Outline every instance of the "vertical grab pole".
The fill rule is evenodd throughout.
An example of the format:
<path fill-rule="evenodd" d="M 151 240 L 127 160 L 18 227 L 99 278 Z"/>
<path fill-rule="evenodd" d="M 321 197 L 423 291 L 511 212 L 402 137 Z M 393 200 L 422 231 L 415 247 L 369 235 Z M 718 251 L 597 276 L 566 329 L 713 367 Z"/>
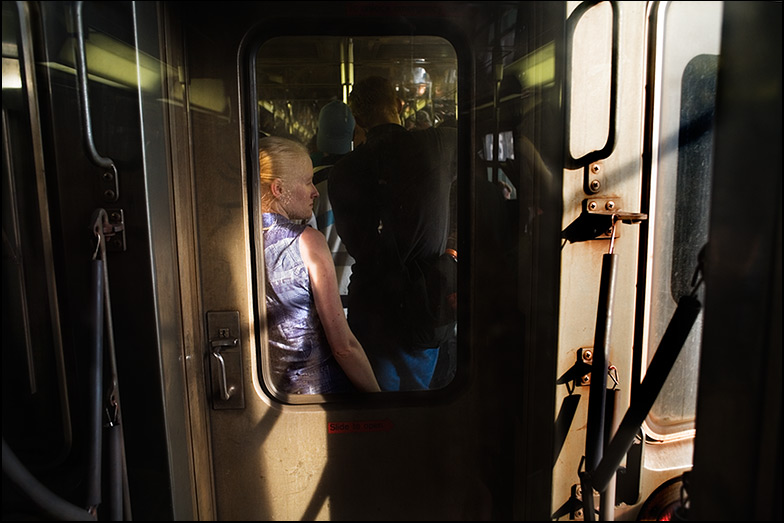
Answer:
<path fill-rule="evenodd" d="M 614 521 L 614 509 L 616 494 L 616 487 L 615 476 L 614 473 L 606 488 L 600 491 L 600 519 L 603 521 Z M 610 424 L 611 433 L 607 435 L 605 439 L 609 441 L 613 438 L 620 424 L 618 398 L 618 389 L 611 389 L 608 393 L 614 395 L 613 402 L 611 425 Z M 603 461 L 606 457 L 609 443 L 603 450 Z M 601 466 L 600 463 L 597 467 Z"/>
<path fill-rule="evenodd" d="M 597 313 L 589 400 L 586 436 L 585 465 L 586 472 L 592 473 L 601 461 L 605 444 L 604 435 L 606 399 L 607 364 L 609 357 L 609 351 L 617 262 L 618 255 L 613 253 L 611 243 L 611 252 L 603 255 L 601 279 Z M 593 489 L 583 491 L 584 518 L 588 521 L 594 521 Z M 613 226 L 613 239 L 615 233 Z"/>
<path fill-rule="evenodd" d="M 90 331 L 92 337 L 90 341 L 89 395 L 90 401 L 88 441 L 88 463 L 87 494 L 86 503 L 88 511 L 94 515 L 101 502 L 101 477 L 103 393 L 103 356 L 104 288 L 103 261 L 99 259 L 93 259 L 91 272 Z M 101 235 L 98 241 L 102 241 Z"/>
<path fill-rule="evenodd" d="M 613 253 L 603 254 L 602 271 L 596 325 L 588 411 L 586 443 L 586 470 L 592 472 L 598 465 L 603 455 L 606 400 L 607 362 L 609 358 L 609 339 L 611 330 L 612 314 L 617 259 L 618 255 Z"/>
<path fill-rule="evenodd" d="M 123 449 L 121 427 L 117 424 L 112 424 L 107 428 L 108 436 L 108 454 L 109 466 L 108 471 L 109 479 L 108 483 L 109 487 L 108 499 L 109 503 L 109 519 L 112 521 L 123 521 L 123 475 L 124 469 L 122 465 L 122 455 Z"/>
<path fill-rule="evenodd" d="M 106 227 L 110 227 L 107 214 L 104 209 L 97 209 L 93 214 L 92 230 L 98 240 L 93 257 L 93 304 L 96 308 L 92 311 L 95 324 L 91 330 L 95 335 L 96 350 L 90 364 L 95 363 L 95 368 L 91 367 L 90 400 L 96 419 L 90 421 L 91 437 L 88 459 L 88 508 L 93 516 L 97 515 L 97 507 L 102 501 L 101 479 L 102 469 L 101 459 L 102 453 L 102 416 L 106 415 L 106 425 L 108 476 L 107 492 L 109 499 L 107 516 L 113 521 L 131 520 L 124 449 L 124 437 L 122 432 L 118 382 L 109 291 L 108 271 L 106 259 Z M 104 339 L 108 350 L 108 387 L 104 389 L 103 376 L 104 359 L 103 355 Z"/>

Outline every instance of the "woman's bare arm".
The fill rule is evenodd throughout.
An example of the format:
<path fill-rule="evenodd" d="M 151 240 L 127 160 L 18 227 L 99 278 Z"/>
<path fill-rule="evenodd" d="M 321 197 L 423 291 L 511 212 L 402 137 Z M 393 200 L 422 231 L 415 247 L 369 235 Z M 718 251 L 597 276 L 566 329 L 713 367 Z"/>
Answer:
<path fill-rule="evenodd" d="M 360 390 L 366 392 L 381 391 L 364 350 L 350 329 L 344 313 L 339 294 L 334 264 L 332 257 L 323 234 L 313 228 L 306 228 L 301 236 L 299 245 L 302 258 L 309 272 L 316 307 L 332 351 L 336 359 L 354 385 Z"/>

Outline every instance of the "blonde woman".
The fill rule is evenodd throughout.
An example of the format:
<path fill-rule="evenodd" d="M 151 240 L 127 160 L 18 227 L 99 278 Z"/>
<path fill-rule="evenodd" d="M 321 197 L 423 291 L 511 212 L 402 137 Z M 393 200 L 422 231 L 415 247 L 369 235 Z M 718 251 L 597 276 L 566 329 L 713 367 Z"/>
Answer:
<path fill-rule="evenodd" d="M 349 328 L 340 299 L 334 263 L 323 233 L 296 221 L 310 219 L 318 192 L 313 184 L 313 167 L 306 148 L 295 141 L 277 137 L 261 138 L 259 159 L 264 251 L 266 270 L 266 300 L 270 350 L 270 366 L 275 386 L 279 391 L 294 394 L 321 394 L 357 391 L 372 392 L 380 389 L 364 350 Z"/>

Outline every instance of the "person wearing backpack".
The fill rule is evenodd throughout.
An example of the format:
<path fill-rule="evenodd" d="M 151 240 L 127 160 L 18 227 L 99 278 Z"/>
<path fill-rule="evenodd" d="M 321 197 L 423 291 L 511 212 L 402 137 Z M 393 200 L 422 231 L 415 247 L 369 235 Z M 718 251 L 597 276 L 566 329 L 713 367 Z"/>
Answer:
<path fill-rule="evenodd" d="M 439 348 L 454 327 L 454 321 L 438 322 L 431 299 L 447 292 L 438 281 L 443 272 L 436 270 L 457 255 L 444 259 L 450 228 L 450 191 L 457 172 L 456 129 L 452 127 L 432 127 L 422 130 L 406 130 L 401 124 L 399 113 L 402 104 L 390 82 L 382 77 L 371 77 L 357 83 L 348 99 L 357 126 L 365 131 L 365 142 L 335 164 L 330 174 L 330 195 L 337 231 L 351 256 L 355 259 L 348 291 L 348 322 L 365 349 L 382 390 L 421 390 L 429 388 L 438 358 Z M 455 270 L 447 280 L 454 280 Z"/>

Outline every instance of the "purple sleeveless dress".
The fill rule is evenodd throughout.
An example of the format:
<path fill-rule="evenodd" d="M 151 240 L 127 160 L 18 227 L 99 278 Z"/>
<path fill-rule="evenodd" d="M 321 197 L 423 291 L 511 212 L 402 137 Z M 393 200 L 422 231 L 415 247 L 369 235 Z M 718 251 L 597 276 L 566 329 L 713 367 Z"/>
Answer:
<path fill-rule="evenodd" d="M 300 254 L 299 237 L 308 225 L 294 223 L 283 216 L 275 213 L 263 213 L 263 239 L 266 270 L 266 299 L 270 370 L 274 386 L 278 391 L 291 394 L 319 394 L 352 392 L 356 390 L 333 356 L 315 306 L 309 274 Z"/>

